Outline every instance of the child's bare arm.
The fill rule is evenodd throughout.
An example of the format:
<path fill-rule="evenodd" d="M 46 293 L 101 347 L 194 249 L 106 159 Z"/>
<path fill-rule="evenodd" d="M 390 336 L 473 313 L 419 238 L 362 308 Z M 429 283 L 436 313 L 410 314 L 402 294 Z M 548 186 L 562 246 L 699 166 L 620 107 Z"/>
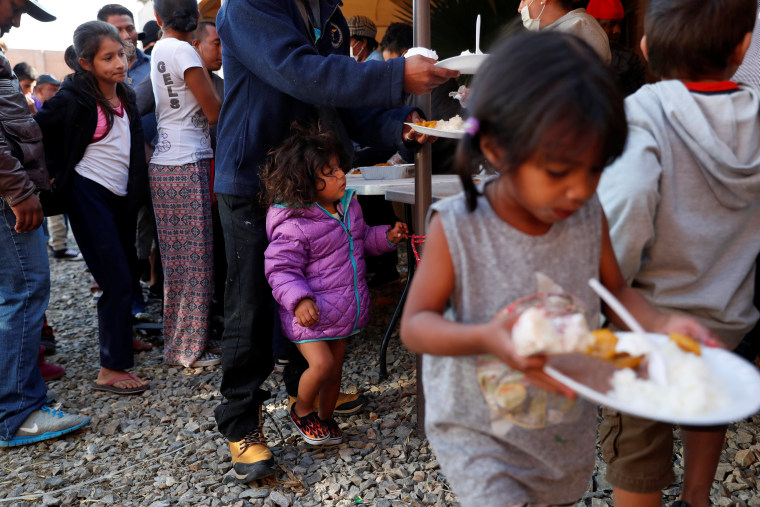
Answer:
<path fill-rule="evenodd" d="M 221 106 L 221 99 L 217 94 L 209 75 L 207 71 L 202 67 L 193 67 L 186 70 L 184 75 L 185 81 L 201 107 L 208 120 L 210 125 L 215 125 L 218 121 L 219 114 Z"/>
<path fill-rule="evenodd" d="M 624 280 L 613 250 L 606 219 L 603 214 L 602 241 L 600 268 L 600 281 L 631 312 L 636 319 L 647 331 L 664 333 L 679 332 L 690 336 L 710 346 L 722 346 L 720 340 L 716 337 L 703 325 L 694 319 L 682 316 L 665 314 L 655 308 L 637 291 L 629 287 Z M 604 307 L 604 313 L 617 327 L 628 329 L 625 324 L 611 309 Z"/>
<path fill-rule="evenodd" d="M 526 357 L 516 354 L 509 331 L 514 323 L 514 318 L 499 318 L 483 324 L 465 324 L 449 321 L 442 316 L 447 301 L 454 288 L 455 278 L 453 265 L 440 219 L 434 215 L 427 232 L 423 261 L 415 274 L 407 299 L 401 321 L 401 338 L 407 348 L 413 352 L 445 356 L 464 356 L 480 354 L 493 354 L 514 369 L 523 371 L 529 381 L 546 390 L 574 398 L 575 392 L 547 376 L 542 369 L 545 363 L 545 356 L 534 356 Z"/>
<path fill-rule="evenodd" d="M 423 261 L 414 276 L 406 302 L 401 321 L 401 338 L 407 348 L 413 352 L 447 356 L 463 356 L 489 353 L 495 355 L 514 368 L 524 370 L 543 367 L 544 359 L 540 357 L 523 357 L 515 354 L 509 330 L 514 322 L 501 319 L 482 324 L 465 324 L 449 321 L 442 316 L 447 301 L 454 288 L 455 278 L 453 265 L 442 226 L 438 217 L 434 215 L 427 232 Z"/>

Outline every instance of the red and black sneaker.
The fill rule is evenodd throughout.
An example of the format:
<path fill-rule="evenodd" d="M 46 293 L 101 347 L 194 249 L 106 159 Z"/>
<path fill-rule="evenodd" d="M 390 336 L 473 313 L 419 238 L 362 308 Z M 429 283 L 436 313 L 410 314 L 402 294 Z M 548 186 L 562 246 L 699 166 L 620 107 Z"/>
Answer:
<path fill-rule="evenodd" d="M 295 411 L 295 403 L 291 408 L 290 415 L 291 419 L 306 443 L 313 445 L 325 445 L 330 436 L 329 431 L 322 425 L 316 412 L 312 412 L 305 416 L 299 417 Z"/>
<path fill-rule="evenodd" d="M 328 430 L 329 436 L 325 443 L 327 445 L 335 445 L 343 443 L 344 439 L 343 434 L 337 422 L 332 418 L 325 420 L 320 419 L 320 423 Z"/>

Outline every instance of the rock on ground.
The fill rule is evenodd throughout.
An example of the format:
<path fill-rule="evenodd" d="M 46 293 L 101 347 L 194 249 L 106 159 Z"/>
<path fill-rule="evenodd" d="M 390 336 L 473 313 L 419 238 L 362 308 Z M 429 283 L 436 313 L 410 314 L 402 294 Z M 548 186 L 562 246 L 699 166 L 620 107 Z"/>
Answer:
<path fill-rule="evenodd" d="M 349 341 L 343 380 L 344 390 L 364 392 L 369 401 L 361 413 L 338 420 L 348 441 L 332 448 L 313 448 L 301 442 L 289 421 L 286 394 L 278 373 L 272 373 L 265 386 L 273 395 L 265 410 L 265 430 L 277 463 L 277 477 L 251 484 L 240 484 L 230 476 L 231 463 L 226 440 L 217 431 L 212 410 L 222 400 L 219 391 L 221 376 L 219 367 L 188 369 L 163 365 L 159 341 L 152 351 L 136 354 L 134 373 L 151 381 L 151 389 L 141 396 L 121 397 L 90 389 L 98 371 L 97 320 L 89 289 L 91 278 L 83 263 L 51 260 L 52 290 L 47 316 L 57 335 L 58 352 L 47 361 L 64 366 L 68 375 L 47 385 L 58 394 L 54 406 L 89 415 L 93 420 L 86 429 L 56 440 L 0 451 L 0 505 L 70 505 L 76 503 L 153 506 L 184 505 L 350 506 L 363 502 L 377 506 L 414 505 L 458 505 L 427 441 L 416 427 L 416 391 L 415 358 L 403 348 L 396 334 L 392 340 L 388 356 L 389 379 L 378 380 L 378 356 L 382 337 L 402 288 L 398 285 L 373 291 L 372 322 L 361 335 Z M 731 426 L 710 499 L 717 505 L 760 505 L 756 479 L 760 470 L 759 417 Z M 599 459 L 588 489 L 579 506 L 612 506 L 611 488 L 604 478 L 604 463 Z M 677 479 L 681 479 L 683 463 L 679 441 L 675 461 Z M 677 483 L 666 491 L 665 502 L 676 499 L 679 491 Z M 152 302 L 148 309 L 158 314 L 160 304 Z"/>

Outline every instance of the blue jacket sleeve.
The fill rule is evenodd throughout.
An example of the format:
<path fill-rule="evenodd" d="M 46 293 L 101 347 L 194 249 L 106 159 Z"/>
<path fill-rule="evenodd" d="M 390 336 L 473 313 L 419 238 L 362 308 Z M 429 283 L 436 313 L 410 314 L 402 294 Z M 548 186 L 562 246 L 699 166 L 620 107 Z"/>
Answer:
<path fill-rule="evenodd" d="M 224 18 L 219 20 L 220 31 L 224 31 L 224 45 L 234 52 L 244 66 L 269 85 L 303 102 L 319 106 L 341 107 L 350 104 L 380 108 L 399 107 L 403 105 L 404 59 L 393 59 L 386 62 L 375 61 L 359 63 L 343 54 L 320 55 L 310 40 L 297 7 L 293 1 L 275 0 L 227 0 Z M 349 36 L 344 33 L 345 45 Z M 388 83 L 381 87 L 377 83 Z"/>
<path fill-rule="evenodd" d="M 353 108 L 340 110 L 341 118 L 351 138 L 362 146 L 369 146 L 381 148 L 409 149 L 404 143 L 402 135 L 403 123 L 415 108 L 407 106 L 395 109 Z"/>

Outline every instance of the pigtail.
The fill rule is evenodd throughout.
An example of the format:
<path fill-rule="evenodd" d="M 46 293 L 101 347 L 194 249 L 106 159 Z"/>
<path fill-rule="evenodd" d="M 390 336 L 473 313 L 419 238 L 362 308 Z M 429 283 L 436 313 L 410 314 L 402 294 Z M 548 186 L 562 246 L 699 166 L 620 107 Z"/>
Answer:
<path fill-rule="evenodd" d="M 459 175 L 466 198 L 468 210 L 471 212 L 475 210 L 477 206 L 477 199 L 481 194 L 476 187 L 472 176 L 478 172 L 484 157 L 480 149 L 480 123 L 476 118 L 472 117 L 465 122 L 465 135 L 458 144 L 455 156 L 455 166 Z"/>

